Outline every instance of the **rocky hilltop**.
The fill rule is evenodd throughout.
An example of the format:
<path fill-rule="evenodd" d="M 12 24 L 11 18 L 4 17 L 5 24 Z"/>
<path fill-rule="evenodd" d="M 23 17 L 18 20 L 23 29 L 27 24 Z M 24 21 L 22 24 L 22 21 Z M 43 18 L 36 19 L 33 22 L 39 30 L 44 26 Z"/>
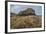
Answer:
<path fill-rule="evenodd" d="M 11 16 L 15 16 L 15 15 L 19 16 L 23 16 L 32 15 L 36 15 L 35 12 L 36 11 L 31 8 L 28 8 L 24 10 L 19 12 L 18 14 L 12 13 L 11 12 Z"/>
<path fill-rule="evenodd" d="M 31 8 L 27 8 L 26 10 L 22 11 L 19 12 L 19 15 L 35 15 L 35 10 L 34 10 Z"/>

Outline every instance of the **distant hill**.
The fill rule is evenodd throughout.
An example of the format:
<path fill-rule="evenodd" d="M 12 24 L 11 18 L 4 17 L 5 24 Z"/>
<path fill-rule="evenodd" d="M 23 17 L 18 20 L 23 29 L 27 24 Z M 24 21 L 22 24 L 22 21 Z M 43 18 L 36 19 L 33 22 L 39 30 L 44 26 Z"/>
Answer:
<path fill-rule="evenodd" d="M 21 11 L 17 14 L 13 13 L 11 13 L 11 16 L 23 16 L 32 15 L 36 15 L 35 12 L 36 11 L 31 8 L 27 8 L 26 10 Z"/>
<path fill-rule="evenodd" d="M 19 12 L 19 15 L 35 15 L 35 10 L 34 10 L 31 8 L 27 8 L 26 10 L 22 11 Z"/>

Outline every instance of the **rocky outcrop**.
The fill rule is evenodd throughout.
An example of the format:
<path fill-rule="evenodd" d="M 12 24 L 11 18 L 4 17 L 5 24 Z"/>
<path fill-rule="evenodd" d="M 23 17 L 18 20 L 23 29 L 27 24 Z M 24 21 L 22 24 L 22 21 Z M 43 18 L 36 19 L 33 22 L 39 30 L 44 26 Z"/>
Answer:
<path fill-rule="evenodd" d="M 19 12 L 19 15 L 35 15 L 35 10 L 34 10 L 31 8 L 27 8 L 26 10 L 22 11 Z"/>

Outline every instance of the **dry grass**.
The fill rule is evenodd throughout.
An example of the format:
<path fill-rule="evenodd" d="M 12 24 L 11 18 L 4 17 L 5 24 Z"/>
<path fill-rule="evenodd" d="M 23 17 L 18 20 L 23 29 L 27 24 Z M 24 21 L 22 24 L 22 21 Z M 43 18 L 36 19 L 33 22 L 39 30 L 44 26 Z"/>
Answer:
<path fill-rule="evenodd" d="M 13 16 L 9 18 L 11 18 L 10 21 L 11 19 L 10 23 L 11 25 L 10 24 L 11 28 L 11 29 L 15 29 L 24 28 L 37 28 L 41 27 L 42 20 L 41 16 Z"/>

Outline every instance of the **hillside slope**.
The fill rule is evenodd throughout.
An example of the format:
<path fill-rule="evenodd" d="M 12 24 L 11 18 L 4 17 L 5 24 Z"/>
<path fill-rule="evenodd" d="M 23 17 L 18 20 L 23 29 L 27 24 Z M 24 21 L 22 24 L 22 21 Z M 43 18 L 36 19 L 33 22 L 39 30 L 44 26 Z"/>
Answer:
<path fill-rule="evenodd" d="M 41 16 L 38 16 L 31 15 L 27 16 L 13 16 L 9 19 L 12 20 L 10 22 L 11 26 L 10 24 L 11 28 L 11 29 L 15 29 L 24 28 L 37 28 L 41 27 L 42 20 Z"/>

